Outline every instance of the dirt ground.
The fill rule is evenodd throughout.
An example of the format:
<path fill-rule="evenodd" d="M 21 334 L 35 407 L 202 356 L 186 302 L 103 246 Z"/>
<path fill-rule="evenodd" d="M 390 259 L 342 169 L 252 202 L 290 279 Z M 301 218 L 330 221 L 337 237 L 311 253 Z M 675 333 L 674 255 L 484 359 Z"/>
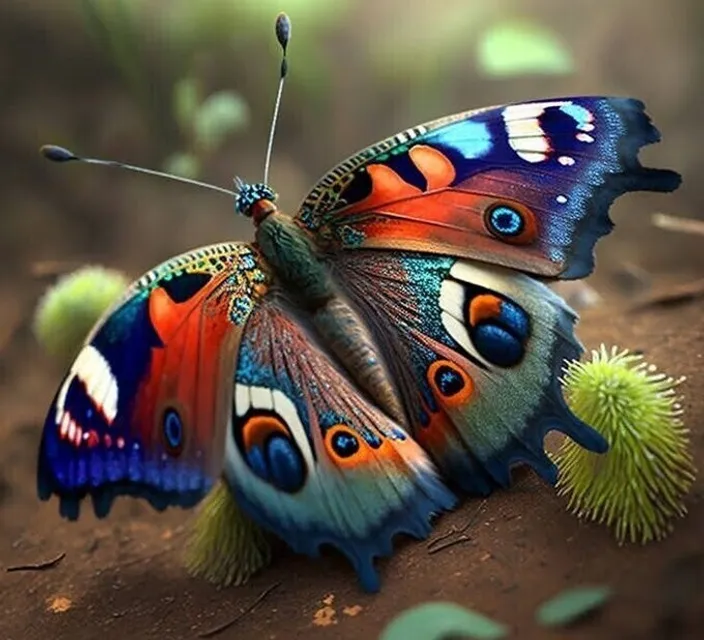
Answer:
<path fill-rule="evenodd" d="M 516 487 L 482 502 L 473 500 L 438 521 L 435 536 L 476 517 L 468 542 L 430 555 L 426 542 L 399 541 L 394 557 L 382 562 L 383 590 L 375 596 L 361 593 L 351 568 L 334 554 L 315 561 L 282 551 L 271 566 L 244 587 L 219 590 L 186 574 L 180 560 L 189 514 L 179 510 L 157 515 L 138 502 L 122 499 L 107 520 L 97 521 L 88 513 L 75 525 L 59 519 L 56 502 L 40 504 L 34 497 L 34 468 L 40 421 L 56 380 L 53 372 L 42 371 L 42 359 L 36 354 L 18 363 L 20 378 L 3 376 L 0 502 L 0 639 L 5 640 L 169 637 L 173 640 L 197 637 L 246 610 L 266 588 L 278 583 L 274 591 L 218 638 L 261 639 L 375 638 L 388 620 L 405 608 L 429 600 L 448 600 L 472 607 L 510 625 L 516 638 L 656 638 L 671 639 L 700 638 L 704 622 L 704 479 L 700 477 L 688 500 L 689 514 L 663 543 L 619 549 L 605 528 L 581 522 L 566 512 L 564 502 L 531 474 L 522 474 Z M 604 342 L 643 351 L 648 360 L 674 375 L 685 375 L 686 414 L 697 461 L 704 460 L 704 395 L 701 375 L 704 362 L 704 302 L 701 298 L 627 314 L 616 305 L 584 313 L 578 334 L 589 348 Z M 603 611 L 568 631 L 547 632 L 532 620 L 536 606 L 558 591 L 579 584 L 608 584 L 617 594 Z M 61 553 L 67 554 L 59 566 L 40 572 L 5 572 L 8 566 L 51 559 Z"/>

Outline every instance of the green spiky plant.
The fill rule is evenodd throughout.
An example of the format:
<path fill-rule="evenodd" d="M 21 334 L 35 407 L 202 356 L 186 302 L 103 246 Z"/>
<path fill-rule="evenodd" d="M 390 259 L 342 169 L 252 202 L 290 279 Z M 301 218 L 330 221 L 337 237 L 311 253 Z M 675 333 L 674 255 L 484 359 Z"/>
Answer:
<path fill-rule="evenodd" d="M 38 303 L 33 317 L 33 329 L 35 337 L 44 350 L 53 358 L 65 364 L 69 363 L 83 343 L 94 324 L 125 291 L 129 281 L 125 275 L 117 271 L 99 266 L 84 266 L 59 278 L 55 284 L 48 288 Z"/>
<path fill-rule="evenodd" d="M 269 564 L 271 559 L 271 549 L 264 532 L 241 511 L 225 482 L 221 480 L 205 499 L 192 524 L 191 536 L 186 547 L 185 560 L 186 568 L 192 575 L 200 576 L 221 587 L 244 584 L 255 573 Z"/>
<path fill-rule="evenodd" d="M 685 378 L 675 379 L 657 371 L 637 354 L 601 345 L 601 349 L 593 351 L 591 361 L 569 363 L 563 379 L 565 398 L 577 416 L 600 432 L 610 444 L 610 450 L 602 456 L 585 450 L 567 438 L 554 457 L 559 469 L 558 493 L 569 497 L 568 508 L 582 518 L 595 520 L 612 528 L 619 545 L 627 541 L 644 543 L 665 537 L 672 529 L 674 519 L 687 513 L 683 499 L 693 484 L 696 472 L 689 446 L 688 432 L 681 419 L 683 411 L 677 387 Z"/>

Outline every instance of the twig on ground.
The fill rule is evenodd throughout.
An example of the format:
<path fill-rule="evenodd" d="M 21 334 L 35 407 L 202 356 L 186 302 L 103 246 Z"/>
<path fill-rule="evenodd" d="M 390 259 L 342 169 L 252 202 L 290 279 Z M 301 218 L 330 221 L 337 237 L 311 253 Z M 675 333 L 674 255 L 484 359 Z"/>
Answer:
<path fill-rule="evenodd" d="M 465 534 L 462 534 L 456 538 L 450 540 L 443 544 L 432 547 L 428 551 L 429 554 L 434 554 L 456 545 L 459 544 L 471 541 L 471 538 Z"/>
<path fill-rule="evenodd" d="M 704 279 L 699 279 L 694 281 L 678 285 L 671 287 L 666 290 L 656 292 L 638 301 L 629 307 L 628 312 L 640 311 L 654 307 L 663 307 L 689 301 L 704 296 Z"/>
<path fill-rule="evenodd" d="M 59 555 L 52 559 L 44 562 L 21 565 L 11 566 L 6 568 L 6 572 L 35 571 L 41 571 L 50 569 L 56 567 L 65 557 L 67 553 L 63 552 L 59 554 Z"/>
<path fill-rule="evenodd" d="M 454 525 L 451 526 L 449 530 L 439 535 L 431 540 L 427 543 L 428 552 L 432 554 L 458 543 L 469 541 L 469 537 L 462 535 L 468 528 L 474 524 L 486 505 L 487 501 L 485 498 L 480 504 L 464 525 L 459 528 Z M 456 539 L 446 544 L 436 546 L 451 536 L 456 534 L 460 536 Z"/>
<path fill-rule="evenodd" d="M 651 222 L 655 226 L 662 229 L 690 234 L 704 235 L 704 221 L 692 218 L 687 218 L 660 213 L 652 214 Z"/>
<path fill-rule="evenodd" d="M 240 610 L 237 615 L 233 618 L 218 626 L 204 632 L 200 633 L 198 637 L 203 638 L 209 638 L 214 636 L 231 627 L 248 614 L 272 592 L 282 583 L 278 582 L 271 585 L 266 589 L 249 605 L 245 608 Z"/>

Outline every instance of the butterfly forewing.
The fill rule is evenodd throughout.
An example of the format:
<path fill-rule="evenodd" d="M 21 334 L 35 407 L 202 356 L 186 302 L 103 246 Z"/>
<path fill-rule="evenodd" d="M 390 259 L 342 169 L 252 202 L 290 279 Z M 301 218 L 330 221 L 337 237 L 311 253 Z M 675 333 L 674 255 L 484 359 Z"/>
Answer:
<path fill-rule="evenodd" d="M 229 413 L 236 342 L 245 319 L 269 286 L 269 274 L 258 252 L 248 245 L 227 243 L 199 249 L 169 260 L 142 277 L 93 330 L 62 383 L 46 418 L 39 457 L 38 490 L 44 500 L 55 494 L 60 497 L 62 514 L 72 519 L 78 517 L 80 499 L 90 494 L 98 516 L 106 515 L 116 494 L 142 496 L 160 509 L 170 505 L 193 506 L 208 490 L 221 469 L 225 427 Z"/>
<path fill-rule="evenodd" d="M 659 141 L 659 135 L 637 100 L 599 97 L 568 97 L 514 104 L 472 111 L 420 125 L 374 145 L 349 158 L 324 176 L 303 202 L 297 217 L 302 226 L 315 234 L 320 246 L 330 251 L 357 248 L 382 248 L 418 251 L 476 259 L 543 276 L 580 279 L 592 271 L 594 244 L 613 227 L 607 212 L 613 200 L 624 192 L 639 190 L 670 191 L 677 187 L 681 178 L 675 172 L 643 168 L 636 157 L 641 146 Z"/>

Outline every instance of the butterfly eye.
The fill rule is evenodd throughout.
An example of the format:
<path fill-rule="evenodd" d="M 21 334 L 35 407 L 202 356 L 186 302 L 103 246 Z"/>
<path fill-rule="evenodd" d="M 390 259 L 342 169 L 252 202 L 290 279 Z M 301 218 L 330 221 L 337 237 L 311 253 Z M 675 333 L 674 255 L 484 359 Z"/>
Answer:
<path fill-rule="evenodd" d="M 499 202 L 490 207 L 485 213 L 484 220 L 488 231 L 497 238 L 512 244 L 527 244 L 533 241 L 537 235 L 535 220 L 533 214 L 526 208 Z"/>
<path fill-rule="evenodd" d="M 182 420 L 177 411 L 172 408 L 170 408 L 165 411 L 163 419 L 163 433 L 168 453 L 174 456 L 178 456 L 181 452 L 183 448 L 183 438 L 184 432 Z"/>
<path fill-rule="evenodd" d="M 473 393 L 474 385 L 472 380 L 465 371 L 452 362 L 447 360 L 437 360 L 430 365 L 427 374 L 428 381 L 436 396 L 443 401 L 445 405 L 453 406 L 465 403 Z"/>

